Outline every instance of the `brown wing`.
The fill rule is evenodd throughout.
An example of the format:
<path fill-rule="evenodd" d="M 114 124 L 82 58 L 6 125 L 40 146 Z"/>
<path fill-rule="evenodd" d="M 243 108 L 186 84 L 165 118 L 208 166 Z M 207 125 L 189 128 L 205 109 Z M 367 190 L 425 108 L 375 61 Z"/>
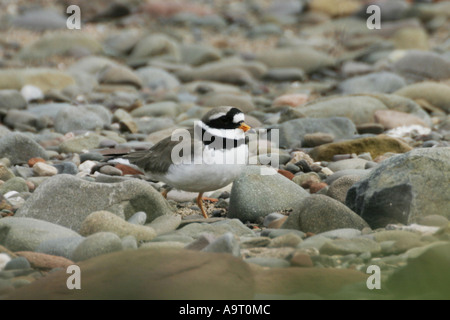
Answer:
<path fill-rule="evenodd" d="M 172 153 L 172 149 L 180 143 L 180 141 L 172 141 L 170 136 L 160 141 L 148 150 L 144 150 L 133 152 L 122 157 L 128 159 L 131 163 L 148 172 L 158 173 L 162 173 L 167 172 L 169 166 L 173 163 L 171 157 Z M 188 130 L 192 138 L 193 136 L 193 130 Z M 193 152 L 193 148 L 191 145 L 191 155 Z"/>

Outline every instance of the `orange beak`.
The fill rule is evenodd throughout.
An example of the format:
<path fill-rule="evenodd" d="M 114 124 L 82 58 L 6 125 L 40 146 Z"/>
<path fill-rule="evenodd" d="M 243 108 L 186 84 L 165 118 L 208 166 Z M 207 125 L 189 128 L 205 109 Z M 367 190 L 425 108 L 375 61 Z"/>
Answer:
<path fill-rule="evenodd" d="M 243 122 L 242 122 L 240 126 L 239 125 L 239 129 L 241 129 L 245 132 L 251 129 L 251 127 Z"/>

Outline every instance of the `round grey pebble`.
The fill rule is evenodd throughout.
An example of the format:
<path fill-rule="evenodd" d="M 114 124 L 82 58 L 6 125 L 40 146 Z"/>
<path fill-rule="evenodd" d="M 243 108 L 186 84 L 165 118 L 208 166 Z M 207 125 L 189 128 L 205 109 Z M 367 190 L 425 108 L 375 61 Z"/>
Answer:
<path fill-rule="evenodd" d="M 130 223 L 138 225 L 144 225 L 146 221 L 147 217 L 147 214 L 143 211 L 139 211 L 132 215 L 127 221 Z"/>
<path fill-rule="evenodd" d="M 76 165 L 72 162 L 63 162 L 61 163 L 53 164 L 54 167 L 58 170 L 58 174 L 68 174 L 75 175 L 78 173 L 78 169 Z"/>
<path fill-rule="evenodd" d="M 90 258 L 109 253 L 122 250 L 122 242 L 120 238 L 115 234 L 110 232 L 99 232 L 87 237 L 87 238 L 82 241 L 74 251 L 71 259 L 75 262 L 86 260 Z"/>
<path fill-rule="evenodd" d="M 5 270 L 25 269 L 27 269 L 31 268 L 31 266 L 29 262 L 26 258 L 22 257 L 18 257 L 10 260 L 6 265 L 4 269 Z"/>

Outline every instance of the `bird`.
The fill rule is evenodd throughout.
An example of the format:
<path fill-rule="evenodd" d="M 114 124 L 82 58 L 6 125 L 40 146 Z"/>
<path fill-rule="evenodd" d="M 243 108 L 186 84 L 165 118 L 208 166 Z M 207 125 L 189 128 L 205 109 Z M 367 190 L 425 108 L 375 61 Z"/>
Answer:
<path fill-rule="evenodd" d="M 240 176 L 247 163 L 248 155 L 248 147 L 245 133 L 252 128 L 245 121 L 245 115 L 240 109 L 230 106 L 221 106 L 210 109 L 200 120 L 195 122 L 193 128 L 173 132 L 171 136 L 166 137 L 147 150 L 134 151 L 121 157 L 143 171 L 150 180 L 163 182 L 172 188 L 185 191 L 198 193 L 196 202 L 200 209 L 204 218 L 209 218 L 202 203 L 202 197 L 205 192 L 217 190 L 229 184 Z M 163 192 L 163 196 L 167 197 L 167 192 Z"/>

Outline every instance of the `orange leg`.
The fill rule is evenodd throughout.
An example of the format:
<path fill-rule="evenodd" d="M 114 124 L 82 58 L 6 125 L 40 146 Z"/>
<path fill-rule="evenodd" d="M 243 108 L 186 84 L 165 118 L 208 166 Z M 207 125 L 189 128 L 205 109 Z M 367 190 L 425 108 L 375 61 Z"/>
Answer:
<path fill-rule="evenodd" d="M 199 193 L 199 194 L 197 198 L 197 204 L 201 210 L 202 214 L 206 220 L 208 217 L 208 216 L 203 206 L 202 199 L 203 192 Z"/>
<path fill-rule="evenodd" d="M 168 189 L 164 189 L 161 193 L 162 196 L 166 199 L 167 199 L 167 195 L 169 191 Z"/>
<path fill-rule="evenodd" d="M 218 200 L 218 199 L 206 197 L 203 197 L 202 199 L 207 201 L 214 202 L 214 203 L 219 201 Z"/>

